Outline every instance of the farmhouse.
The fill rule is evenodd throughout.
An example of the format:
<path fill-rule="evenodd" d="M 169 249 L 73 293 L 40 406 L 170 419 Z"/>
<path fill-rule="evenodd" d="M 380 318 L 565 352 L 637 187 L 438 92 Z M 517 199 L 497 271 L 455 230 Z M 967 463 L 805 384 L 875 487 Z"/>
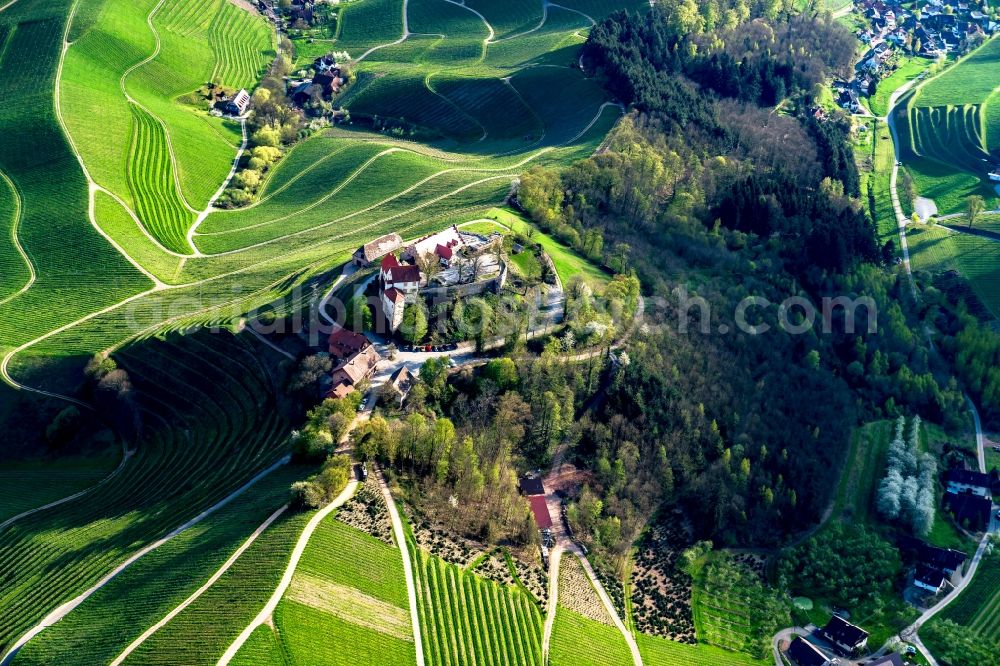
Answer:
<path fill-rule="evenodd" d="M 815 646 L 801 637 L 797 637 L 792 641 L 787 653 L 796 666 L 829 666 L 832 662 Z"/>
<path fill-rule="evenodd" d="M 956 521 L 969 529 L 978 530 L 984 529 L 989 525 L 992 502 L 990 498 L 970 493 L 957 493 L 949 491 L 944 494 L 944 506 L 953 513 Z"/>
<path fill-rule="evenodd" d="M 976 471 L 959 469 L 951 469 L 946 474 L 947 491 L 950 493 L 963 494 L 970 494 L 982 497 L 987 497 L 991 495 L 991 490 L 992 482 L 989 474 Z"/>
<path fill-rule="evenodd" d="M 371 346 L 371 344 L 365 336 L 354 332 L 344 328 L 339 328 L 332 332 L 328 339 L 328 351 L 332 358 L 339 360 L 345 360 Z"/>
<path fill-rule="evenodd" d="M 245 114 L 249 107 L 251 99 L 249 94 L 245 89 L 241 89 L 225 106 L 225 112 L 234 116 L 241 116 Z"/>
<path fill-rule="evenodd" d="M 868 633 L 860 628 L 837 616 L 833 616 L 819 633 L 846 654 L 855 654 L 867 648 Z"/>
<path fill-rule="evenodd" d="M 955 584 L 960 576 L 963 565 L 967 558 L 966 553 L 957 550 L 940 548 L 932 545 L 920 539 L 904 535 L 900 537 L 899 544 L 900 551 L 919 565 L 923 565 L 940 571 Z"/>
<path fill-rule="evenodd" d="M 332 372 L 332 387 L 327 397 L 342 398 L 353 392 L 358 383 L 372 376 L 381 358 L 372 345 L 368 345 L 364 350 L 343 361 Z"/>
<path fill-rule="evenodd" d="M 352 260 L 354 264 L 360 267 L 366 267 L 372 264 L 376 260 L 398 249 L 402 244 L 402 240 L 398 233 L 391 233 L 380 237 L 360 247 L 353 255 Z"/>
<path fill-rule="evenodd" d="M 917 567 L 915 572 L 913 581 L 915 586 L 921 589 L 935 594 L 941 591 L 945 584 L 945 574 L 941 571 L 925 564 L 920 563 Z"/>
<path fill-rule="evenodd" d="M 417 379 L 404 364 L 390 376 L 389 384 L 399 395 L 399 404 L 401 407 L 414 383 L 416 383 Z"/>

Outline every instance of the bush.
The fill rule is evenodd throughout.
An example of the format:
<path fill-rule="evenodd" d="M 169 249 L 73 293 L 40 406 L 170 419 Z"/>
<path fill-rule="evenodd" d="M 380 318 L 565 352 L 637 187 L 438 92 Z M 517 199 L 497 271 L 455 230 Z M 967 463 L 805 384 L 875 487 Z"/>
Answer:
<path fill-rule="evenodd" d="M 293 483 L 291 487 L 291 503 L 293 507 L 301 509 L 308 508 L 318 509 L 329 504 L 341 493 L 348 483 L 352 470 L 352 464 L 350 458 L 345 455 L 334 455 L 327 459 L 319 473 L 306 480 Z"/>

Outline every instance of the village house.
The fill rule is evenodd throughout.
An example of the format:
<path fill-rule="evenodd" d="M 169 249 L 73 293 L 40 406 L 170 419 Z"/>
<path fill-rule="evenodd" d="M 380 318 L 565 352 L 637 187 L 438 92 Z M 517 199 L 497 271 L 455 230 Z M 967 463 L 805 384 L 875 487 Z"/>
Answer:
<path fill-rule="evenodd" d="M 946 581 L 954 585 L 958 583 L 962 576 L 962 570 L 967 557 L 964 552 L 936 547 L 918 538 L 903 535 L 899 538 L 898 545 L 901 552 L 907 560 L 917 564 L 913 582 L 919 588 L 933 592 L 939 591 Z"/>
<path fill-rule="evenodd" d="M 820 632 L 822 636 L 831 642 L 846 655 L 856 655 L 866 649 L 869 633 L 838 616 L 833 616 Z"/>
<path fill-rule="evenodd" d="M 241 116 L 245 114 L 249 107 L 251 98 L 247 90 L 241 89 L 233 98 L 226 103 L 224 111 L 228 114 L 234 116 Z"/>
<path fill-rule="evenodd" d="M 830 666 L 831 660 L 813 644 L 799 636 L 793 639 L 786 653 L 796 666 Z"/>
<path fill-rule="evenodd" d="M 326 397 L 342 398 L 351 393 L 360 382 L 371 377 L 382 358 L 365 336 L 343 328 L 339 328 L 329 335 L 328 348 L 330 356 L 339 361 L 332 371 L 331 377 L 332 383 Z"/>
<path fill-rule="evenodd" d="M 914 575 L 913 582 L 916 587 L 934 594 L 940 592 L 945 585 L 946 578 L 943 572 L 922 563 L 917 565 Z"/>
<path fill-rule="evenodd" d="M 951 512 L 958 523 L 968 529 L 975 530 L 983 530 L 989 525 L 992 502 L 990 498 L 970 493 L 957 493 L 949 491 L 945 493 L 943 503 L 944 507 Z"/>
<path fill-rule="evenodd" d="M 952 469 L 947 472 L 945 476 L 948 492 L 959 494 L 971 494 L 983 497 L 987 497 L 991 495 L 992 480 L 989 474 L 983 473 L 978 471 L 959 469 Z"/>
<path fill-rule="evenodd" d="M 326 397 L 342 398 L 351 393 L 361 381 L 371 378 L 381 358 L 373 346 L 369 345 L 367 348 L 339 364 L 332 372 L 332 387 Z"/>
<path fill-rule="evenodd" d="M 403 365 L 391 375 L 388 384 L 399 396 L 398 404 L 401 408 L 410 390 L 417 383 L 417 377 L 404 365 Z"/>
<path fill-rule="evenodd" d="M 402 244 L 402 240 L 398 233 L 391 233 L 380 237 L 360 247 L 353 255 L 352 260 L 355 265 L 363 268 L 369 266 L 376 260 L 398 249 Z"/>

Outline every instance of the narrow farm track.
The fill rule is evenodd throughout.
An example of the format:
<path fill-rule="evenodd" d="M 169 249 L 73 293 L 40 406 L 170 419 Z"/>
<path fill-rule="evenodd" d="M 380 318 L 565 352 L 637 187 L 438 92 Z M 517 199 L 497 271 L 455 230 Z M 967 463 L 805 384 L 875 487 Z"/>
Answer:
<path fill-rule="evenodd" d="M 41 506 L 23 512 L 7 519 L 0 523 L 0 533 L 5 528 L 20 520 L 67 503 L 77 499 L 91 492 L 108 483 L 122 471 L 131 454 L 123 440 L 122 445 L 122 456 L 119 465 L 106 477 L 94 485 L 71 495 L 64 497 Z"/>
<path fill-rule="evenodd" d="M 246 124 L 246 118 L 240 118 L 242 141 L 235 157 L 230 171 L 225 179 L 217 190 L 212 196 L 208 202 L 204 210 L 200 212 L 194 222 L 187 231 L 186 236 L 186 241 L 189 247 L 193 249 L 197 256 L 202 256 L 195 245 L 194 240 L 198 228 L 213 210 L 214 204 L 229 185 L 232 179 L 235 175 L 242 157 L 247 148 L 248 140 Z"/>
<path fill-rule="evenodd" d="M 350 482 L 336 499 L 325 507 L 316 512 L 300 535 L 281 580 L 271 597 L 253 621 L 247 626 L 219 659 L 218 666 L 224 666 L 230 663 L 256 628 L 263 625 L 269 621 L 282 597 L 290 585 L 296 568 L 311 537 L 322 520 L 349 500 L 355 493 L 359 484 L 356 480 Z"/>
<path fill-rule="evenodd" d="M 444 0 L 447 2 L 463 8 L 471 12 L 481 19 L 489 33 L 483 43 L 487 46 L 494 41 L 496 34 L 494 29 L 485 16 L 477 10 L 466 5 L 464 0 L 460 2 L 456 0 Z"/>
<path fill-rule="evenodd" d="M 417 588 L 404 529 L 397 507 L 380 469 L 376 471 L 380 489 L 386 503 L 393 529 L 393 535 L 401 554 L 406 582 L 412 629 L 415 643 L 416 661 L 416 666 L 425 666 L 425 662 L 421 624 L 417 599 Z"/>
<path fill-rule="evenodd" d="M 375 46 L 369 49 L 353 61 L 356 64 L 361 62 L 371 54 L 379 50 L 392 46 L 401 44 L 406 41 L 411 34 L 409 29 L 408 14 L 408 6 L 409 0 L 403 0 L 402 13 L 402 34 L 400 38 L 394 41 L 388 43 Z"/>
<path fill-rule="evenodd" d="M 550 4 L 547 0 L 541 0 L 542 14 L 541 20 L 539 22 L 536 26 L 526 31 L 498 39 L 491 40 L 488 44 L 497 44 L 526 36 L 537 32 L 543 28 L 548 18 L 548 11 Z"/>
<path fill-rule="evenodd" d="M 1 170 L 0 177 L 11 191 L 14 203 L 13 218 L 11 226 L 11 240 L 29 272 L 29 279 L 18 291 L 6 297 L 0 299 L 0 306 L 27 292 L 36 281 L 36 272 L 34 266 L 19 240 L 18 229 L 22 214 L 22 200 L 13 181 Z"/>
<path fill-rule="evenodd" d="M 259 480 L 290 461 L 290 457 L 286 456 L 270 467 L 266 469 L 229 495 L 190 520 L 176 528 L 158 540 L 141 549 L 113 569 L 95 584 L 76 597 L 60 606 L 46 616 L 43 620 L 17 639 L 0 660 L 0 666 L 9 666 L 20 649 L 35 636 L 62 619 L 118 575 L 144 556 L 165 544 L 186 530 L 196 525 L 213 513 L 236 499 Z"/>
<path fill-rule="evenodd" d="M 118 666 L 144 642 L 192 604 L 206 592 L 234 565 L 239 558 L 260 536 L 267 529 L 289 509 L 287 504 L 277 510 L 250 535 L 247 539 L 213 575 L 200 587 L 186 599 L 163 618 L 144 632 L 111 662 L 111 666 Z"/>

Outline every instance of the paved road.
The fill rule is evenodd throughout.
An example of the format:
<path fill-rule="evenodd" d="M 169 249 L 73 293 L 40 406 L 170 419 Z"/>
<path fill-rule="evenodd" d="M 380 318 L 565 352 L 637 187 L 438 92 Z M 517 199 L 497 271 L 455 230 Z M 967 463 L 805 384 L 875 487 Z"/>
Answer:
<path fill-rule="evenodd" d="M 218 666 L 224 666 L 230 662 L 255 629 L 269 621 L 273 613 L 285 592 L 290 585 L 299 561 L 313 533 L 318 526 L 329 514 L 348 501 L 354 494 L 360 482 L 355 480 L 350 482 L 335 500 L 314 514 L 299 537 L 294 548 L 281 580 L 268 601 L 256 617 L 241 633 L 217 662 Z"/>
<path fill-rule="evenodd" d="M 900 637 L 912 642 L 931 666 L 938 666 L 938 662 L 918 637 L 919 628 L 952 602 L 972 581 L 988 542 L 989 531 L 981 540 L 971 563 L 964 577 L 942 600 L 926 611 L 911 625 L 899 633 Z M 912 294 L 916 298 L 917 294 L 912 274 L 906 239 L 906 231 L 907 221 L 900 206 L 897 189 L 900 149 L 893 116 L 899 97 L 919 81 L 914 79 L 893 93 L 888 104 L 889 111 L 886 118 L 893 139 L 895 160 L 890 180 L 890 192 L 894 210 L 896 215 L 905 267 Z M 971 399 L 966 396 L 966 400 L 973 415 L 976 430 L 977 454 L 980 471 L 985 472 L 984 437 L 978 411 Z M 933 352 L 934 346 L 928 334 L 928 342 Z"/>
<path fill-rule="evenodd" d="M 775 666 L 785 666 L 779 646 L 782 641 L 786 641 L 790 642 L 795 636 L 800 636 L 804 638 L 810 635 L 811 632 L 803 628 L 797 627 L 780 630 L 772 639 L 772 649 Z"/>

